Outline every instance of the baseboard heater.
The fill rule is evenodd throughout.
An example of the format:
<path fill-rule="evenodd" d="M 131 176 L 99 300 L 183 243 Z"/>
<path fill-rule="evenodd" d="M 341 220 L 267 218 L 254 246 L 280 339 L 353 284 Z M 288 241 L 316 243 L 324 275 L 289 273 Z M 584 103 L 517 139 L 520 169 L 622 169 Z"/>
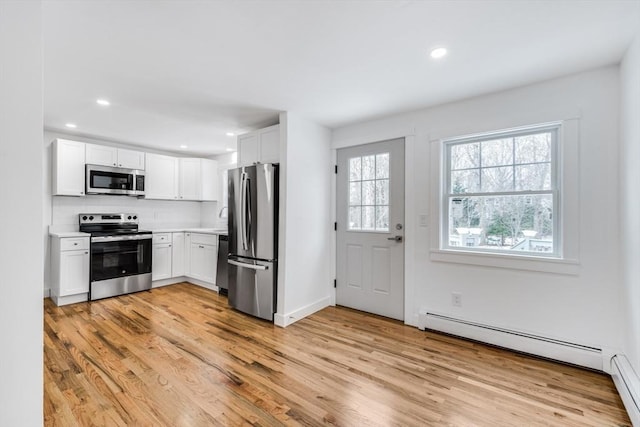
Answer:
<path fill-rule="evenodd" d="M 603 362 L 602 349 L 520 332 L 467 321 L 432 313 L 424 312 L 419 314 L 418 327 L 423 330 L 430 329 L 526 353 L 555 360 L 603 371 Z"/>
<path fill-rule="evenodd" d="M 632 367 L 625 355 L 617 354 L 611 360 L 611 376 L 624 404 L 626 410 L 634 426 L 640 426 L 640 379 Z"/>

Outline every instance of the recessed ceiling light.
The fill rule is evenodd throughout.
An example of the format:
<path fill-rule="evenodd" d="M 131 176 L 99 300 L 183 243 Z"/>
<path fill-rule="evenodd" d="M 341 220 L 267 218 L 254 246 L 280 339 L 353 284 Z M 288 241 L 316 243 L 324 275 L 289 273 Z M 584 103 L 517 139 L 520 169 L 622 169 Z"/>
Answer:
<path fill-rule="evenodd" d="M 187 145 L 183 144 L 181 144 L 180 147 L 182 149 L 187 149 L 188 147 Z"/>
<path fill-rule="evenodd" d="M 435 59 L 439 59 L 443 57 L 447 54 L 447 49 L 443 47 L 438 47 L 440 48 L 436 48 L 431 51 L 430 56 Z"/>
<path fill-rule="evenodd" d="M 231 132 L 227 132 L 226 135 L 227 136 L 231 137 L 236 135 L 234 134 L 236 133 Z"/>
<path fill-rule="evenodd" d="M 110 104 L 110 102 L 108 100 L 104 99 L 98 99 L 97 98 L 96 103 L 102 106 L 109 106 Z"/>
<path fill-rule="evenodd" d="M 232 148 L 226 148 L 227 153 L 228 152 L 231 152 L 236 151 Z"/>
<path fill-rule="evenodd" d="M 77 125 L 73 123 L 67 123 L 64 125 L 68 128 L 72 128 L 73 129 L 77 128 Z"/>

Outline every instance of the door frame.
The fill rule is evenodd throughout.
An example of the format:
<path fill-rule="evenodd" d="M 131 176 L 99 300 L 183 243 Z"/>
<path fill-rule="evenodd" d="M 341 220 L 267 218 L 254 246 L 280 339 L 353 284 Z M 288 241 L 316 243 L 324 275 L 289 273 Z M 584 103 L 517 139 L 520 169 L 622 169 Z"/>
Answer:
<path fill-rule="evenodd" d="M 383 134 L 366 135 L 351 139 L 347 142 L 339 144 L 332 143 L 331 154 L 332 164 L 337 166 L 337 150 L 350 147 L 385 141 L 393 139 L 404 138 L 405 142 L 405 156 L 404 163 L 405 177 L 404 200 L 404 313 L 404 324 L 418 327 L 418 318 L 420 307 L 414 306 L 416 285 L 415 278 L 415 262 L 417 251 L 415 235 L 418 231 L 416 203 L 415 172 L 414 162 L 416 145 L 416 136 L 411 132 L 395 132 L 391 131 Z M 337 173 L 331 173 L 331 209 L 333 222 L 337 222 Z M 334 280 L 337 276 L 337 232 L 331 228 L 331 268 Z M 333 288 L 331 294 L 331 305 L 336 306 L 336 289 Z"/>

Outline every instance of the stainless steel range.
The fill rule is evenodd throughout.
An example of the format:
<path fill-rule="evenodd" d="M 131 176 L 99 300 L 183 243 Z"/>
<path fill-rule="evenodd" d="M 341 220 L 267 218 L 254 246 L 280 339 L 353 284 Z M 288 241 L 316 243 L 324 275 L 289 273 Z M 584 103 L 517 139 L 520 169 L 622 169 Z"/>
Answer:
<path fill-rule="evenodd" d="M 79 215 L 79 231 L 91 234 L 90 257 L 90 290 L 89 299 L 94 300 L 134 292 L 151 289 L 152 247 L 152 232 L 138 229 L 138 215 L 129 213 L 107 214 L 84 213 Z"/>

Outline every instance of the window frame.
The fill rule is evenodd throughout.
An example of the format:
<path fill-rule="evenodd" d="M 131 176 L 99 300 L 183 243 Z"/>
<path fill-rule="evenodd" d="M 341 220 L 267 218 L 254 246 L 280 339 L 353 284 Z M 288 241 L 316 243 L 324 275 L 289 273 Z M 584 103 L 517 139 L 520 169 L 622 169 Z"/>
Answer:
<path fill-rule="evenodd" d="M 440 233 L 439 250 L 454 253 L 463 253 L 471 256 L 478 255 L 484 255 L 508 258 L 527 258 L 545 260 L 563 260 L 563 241 L 562 182 L 561 142 L 563 131 L 561 122 L 547 123 L 450 138 L 440 140 L 441 144 L 440 209 Z M 513 251 L 506 249 L 494 249 L 451 245 L 449 240 L 450 232 L 450 201 L 457 196 L 464 197 L 517 196 L 540 195 L 550 193 L 553 205 L 552 219 L 553 241 L 553 250 L 549 252 Z M 453 146 L 472 143 L 479 143 L 504 138 L 512 138 L 547 132 L 551 132 L 550 165 L 550 190 L 515 190 L 515 185 L 513 191 L 487 192 L 478 191 L 471 193 L 454 194 L 451 190 L 452 179 L 451 160 L 451 150 Z M 506 166 L 514 167 L 517 163 L 514 156 L 511 164 Z M 481 175 L 483 169 L 481 161 L 478 169 Z"/>

